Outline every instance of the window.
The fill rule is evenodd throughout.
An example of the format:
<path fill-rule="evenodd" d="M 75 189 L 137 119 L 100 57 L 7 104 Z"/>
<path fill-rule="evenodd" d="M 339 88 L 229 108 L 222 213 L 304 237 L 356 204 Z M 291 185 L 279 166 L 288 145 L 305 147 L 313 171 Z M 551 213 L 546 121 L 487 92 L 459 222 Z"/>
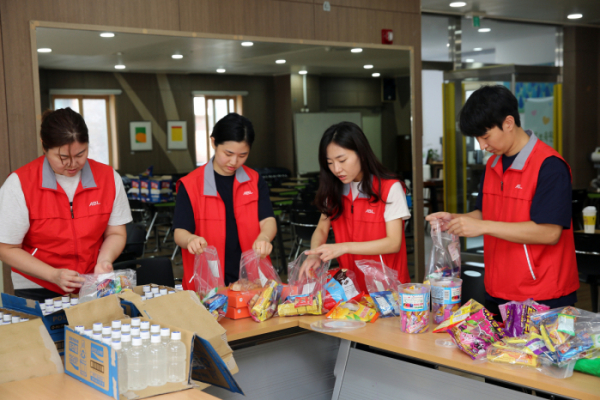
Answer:
<path fill-rule="evenodd" d="M 196 157 L 196 163 L 198 166 L 206 164 L 210 158 L 215 154 L 210 143 L 210 135 L 216 122 L 228 114 L 234 112 L 240 114 L 242 113 L 241 100 L 241 95 L 222 96 L 204 95 L 196 95 L 194 99 L 195 129 Z"/>
<path fill-rule="evenodd" d="M 108 95 L 99 96 L 93 95 L 66 95 L 52 95 L 52 105 L 54 110 L 69 107 L 82 115 L 88 128 L 89 140 L 89 148 L 88 157 L 96 161 L 118 168 L 118 158 L 116 144 L 116 130 L 114 124 L 114 95 Z"/>

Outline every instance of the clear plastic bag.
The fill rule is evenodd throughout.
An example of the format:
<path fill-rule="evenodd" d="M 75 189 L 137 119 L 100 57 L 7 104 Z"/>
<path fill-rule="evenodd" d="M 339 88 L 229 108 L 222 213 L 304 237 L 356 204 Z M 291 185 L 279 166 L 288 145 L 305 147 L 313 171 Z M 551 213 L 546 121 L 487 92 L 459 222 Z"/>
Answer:
<path fill-rule="evenodd" d="M 283 303 L 279 305 L 278 310 L 279 316 L 286 316 L 310 314 L 318 315 L 324 313 L 323 305 L 323 301 L 325 293 L 325 287 L 328 276 L 327 272 L 329 268 L 330 262 L 323 262 L 319 260 L 318 268 L 312 269 L 312 275 L 300 277 L 301 268 L 307 258 L 306 254 L 302 253 L 297 259 L 288 264 L 288 272 L 289 294 Z"/>
<path fill-rule="evenodd" d="M 216 289 L 224 286 L 224 277 L 221 268 L 217 250 L 215 246 L 208 246 L 203 253 L 195 255 L 194 264 L 194 274 L 193 278 L 195 282 L 195 289 L 202 301 L 205 301 L 208 297 L 212 297 L 216 293 Z"/>
<path fill-rule="evenodd" d="M 119 293 L 126 290 L 133 290 L 137 283 L 136 280 L 136 272 L 132 269 L 124 269 L 102 274 L 85 274 L 80 276 L 86 280 L 79 292 L 79 303 L 82 303 L 110 295 Z"/>
<path fill-rule="evenodd" d="M 367 289 L 378 310 L 382 318 L 391 317 L 400 315 L 400 311 L 398 289 L 401 285 L 400 281 L 396 278 L 397 272 L 389 268 L 382 263 L 372 260 L 359 260 L 355 262 L 358 268 L 363 272 Z"/>
<path fill-rule="evenodd" d="M 264 288 L 267 284 L 269 280 L 273 280 L 282 285 L 281 279 L 268 258 L 261 259 L 259 254 L 253 249 L 243 252 L 240 261 L 239 281 L 230 285 L 230 289 L 236 291 L 246 291 Z"/>
<path fill-rule="evenodd" d="M 430 280 L 438 280 L 444 278 L 451 277 L 460 278 L 461 267 L 460 244 L 459 237 L 442 230 L 440 222 L 438 219 L 431 221 L 431 230 L 432 246 L 430 260 L 427 274 L 426 274 L 424 283 L 428 284 Z"/>

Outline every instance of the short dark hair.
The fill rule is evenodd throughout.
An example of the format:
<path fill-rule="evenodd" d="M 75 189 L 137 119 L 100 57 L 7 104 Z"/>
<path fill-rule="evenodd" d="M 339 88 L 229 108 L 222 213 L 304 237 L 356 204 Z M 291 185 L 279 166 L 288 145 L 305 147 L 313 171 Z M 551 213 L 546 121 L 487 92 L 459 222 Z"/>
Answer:
<path fill-rule="evenodd" d="M 253 125 L 249 119 L 236 113 L 230 113 L 218 121 L 214 127 L 211 136 L 215 141 L 215 147 L 227 141 L 243 142 L 244 140 L 251 148 L 255 135 Z"/>
<path fill-rule="evenodd" d="M 69 145 L 76 141 L 80 143 L 89 143 L 88 128 L 82 116 L 68 107 L 63 109 L 59 109 L 54 111 L 48 110 L 43 114 L 42 119 L 40 134 L 42 142 L 42 146 L 46 151 L 52 148 L 61 147 L 65 145 Z"/>
<path fill-rule="evenodd" d="M 502 130 L 502 125 L 507 116 L 513 116 L 516 126 L 520 127 L 521 125 L 517 99 L 506 86 L 498 85 L 492 86 L 484 86 L 472 93 L 460 112 L 459 126 L 462 133 L 467 136 L 476 137 L 483 136 L 490 129 L 496 127 Z"/>

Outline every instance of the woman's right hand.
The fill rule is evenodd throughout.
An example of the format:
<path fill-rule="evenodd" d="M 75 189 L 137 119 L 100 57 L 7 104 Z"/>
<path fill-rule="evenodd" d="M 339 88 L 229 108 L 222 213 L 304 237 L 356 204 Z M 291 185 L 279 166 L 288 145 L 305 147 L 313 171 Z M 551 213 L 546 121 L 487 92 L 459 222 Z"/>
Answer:
<path fill-rule="evenodd" d="M 80 276 L 78 272 L 72 270 L 64 269 L 55 269 L 53 278 L 52 282 L 58 286 L 67 293 L 73 292 L 75 290 L 82 287 L 85 279 Z"/>
<path fill-rule="evenodd" d="M 202 237 L 200 237 L 196 235 L 192 235 L 188 240 L 187 246 L 187 250 L 192 254 L 201 254 L 205 251 L 204 250 L 208 245 L 206 240 Z"/>
<path fill-rule="evenodd" d="M 299 280 L 307 279 L 314 276 L 314 270 L 318 268 L 321 264 L 321 260 L 319 254 L 314 254 L 316 255 L 311 255 L 307 257 L 301 267 L 299 275 Z"/>
<path fill-rule="evenodd" d="M 435 220 L 439 221 L 442 231 L 446 230 L 446 224 L 452 220 L 452 214 L 447 212 L 435 212 L 437 213 L 429 214 L 425 219 L 430 223 Z"/>

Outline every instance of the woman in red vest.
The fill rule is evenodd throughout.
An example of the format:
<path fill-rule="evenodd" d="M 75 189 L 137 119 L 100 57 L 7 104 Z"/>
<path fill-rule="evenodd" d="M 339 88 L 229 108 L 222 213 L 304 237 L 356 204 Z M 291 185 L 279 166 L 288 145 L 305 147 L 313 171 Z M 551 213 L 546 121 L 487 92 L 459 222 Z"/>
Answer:
<path fill-rule="evenodd" d="M 214 150 L 214 157 L 205 165 L 196 169 L 178 182 L 177 197 L 174 219 L 175 242 L 182 248 L 182 256 L 184 269 L 183 286 L 186 290 L 194 290 L 194 284 L 190 281 L 194 274 L 194 259 L 196 254 L 201 254 L 208 245 L 215 246 L 218 252 L 221 268 L 226 284 L 237 281 L 239 276 L 239 266 L 242 252 L 252 249 L 258 250 L 262 258 L 269 256 L 272 250 L 271 242 L 276 235 L 277 227 L 269 196 L 269 189 L 266 183 L 257 172 L 244 165 L 249 155 L 254 138 L 254 130 L 250 120 L 232 112 L 217 122 L 211 135 L 211 144 Z"/>
<path fill-rule="evenodd" d="M 364 275 L 356 266 L 355 261 L 364 259 L 383 260 L 384 264 L 397 272 L 397 277 L 403 284 L 410 281 L 407 266 L 406 244 L 404 238 L 404 220 L 410 218 L 403 186 L 377 159 L 360 127 L 350 122 L 342 122 L 328 128 L 322 137 L 319 148 L 320 184 L 315 201 L 322 214 L 321 218 L 311 240 L 311 250 L 306 253 L 309 257 L 303 268 L 303 273 L 318 265 L 318 260 L 327 261 L 337 258 L 340 266 L 356 273 L 360 289 L 365 290 Z M 332 226 L 336 241 L 336 244 L 325 244 L 329 233 Z"/>
<path fill-rule="evenodd" d="M 16 295 L 40 301 L 67 293 L 78 291 L 84 280 L 79 274 L 112 272 L 112 264 L 122 251 L 126 241 L 126 230 L 124 225 L 132 220 L 128 202 L 120 176 L 111 167 L 88 158 L 88 129 L 81 115 L 70 108 L 45 112 L 41 126 L 41 139 L 44 155 L 18 169 L 8 177 L 0 190 L 0 219 L 2 223 L 0 234 L 0 260 L 12 266 L 12 280 Z"/>

